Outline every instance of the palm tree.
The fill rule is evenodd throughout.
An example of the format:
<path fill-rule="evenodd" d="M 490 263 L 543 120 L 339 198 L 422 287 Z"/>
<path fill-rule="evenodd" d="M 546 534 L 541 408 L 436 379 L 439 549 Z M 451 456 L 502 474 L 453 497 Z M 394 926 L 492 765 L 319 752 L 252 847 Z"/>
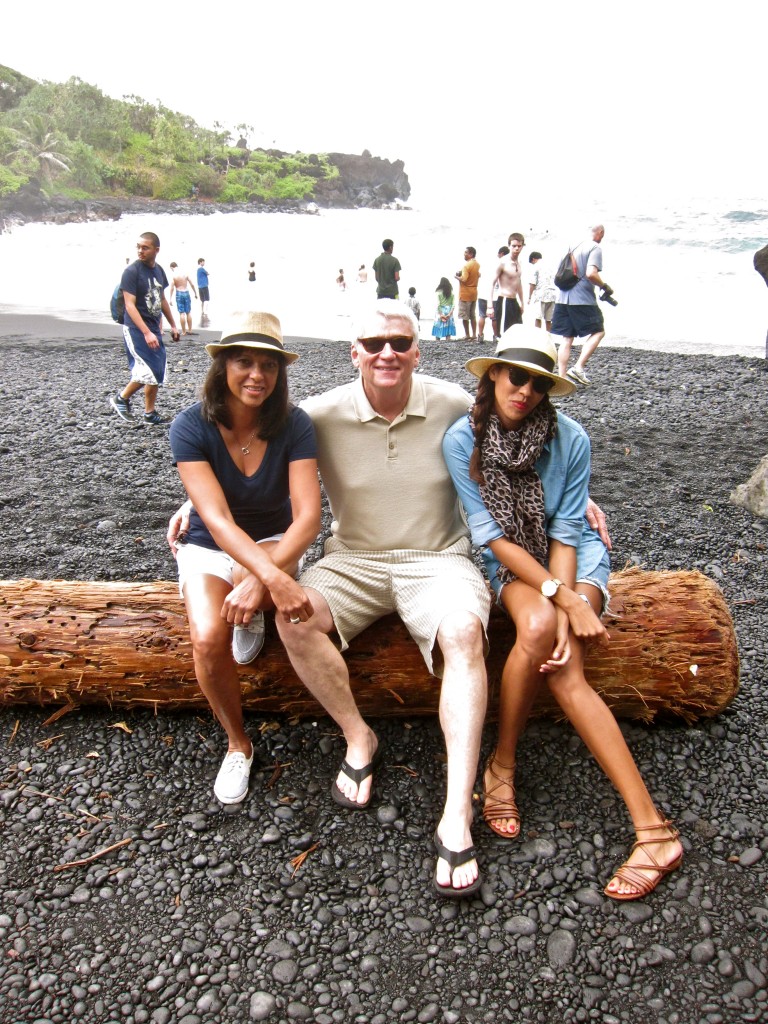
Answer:
<path fill-rule="evenodd" d="M 17 149 L 9 156 L 24 155 L 31 157 L 37 161 L 41 179 L 45 183 L 50 183 L 54 172 L 60 170 L 69 171 L 70 167 L 66 160 L 66 156 L 55 148 L 61 144 L 60 136 L 50 130 L 42 115 L 36 114 L 22 121 L 23 130 L 14 130 L 18 144 Z"/>

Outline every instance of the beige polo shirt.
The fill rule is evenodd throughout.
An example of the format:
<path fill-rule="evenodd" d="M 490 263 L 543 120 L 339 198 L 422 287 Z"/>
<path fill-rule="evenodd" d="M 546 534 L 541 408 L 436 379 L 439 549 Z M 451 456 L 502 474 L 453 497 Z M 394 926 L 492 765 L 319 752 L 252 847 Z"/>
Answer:
<path fill-rule="evenodd" d="M 471 407 L 473 399 L 460 386 L 420 374 L 414 374 L 408 403 L 402 414 L 391 424 L 370 406 L 359 377 L 355 381 L 303 401 L 300 406 L 311 416 L 317 435 L 319 468 L 333 516 L 332 534 L 348 548 L 364 550 L 416 549 L 440 552 L 468 534 L 454 487 L 443 458 L 441 446 L 446 429 Z"/>

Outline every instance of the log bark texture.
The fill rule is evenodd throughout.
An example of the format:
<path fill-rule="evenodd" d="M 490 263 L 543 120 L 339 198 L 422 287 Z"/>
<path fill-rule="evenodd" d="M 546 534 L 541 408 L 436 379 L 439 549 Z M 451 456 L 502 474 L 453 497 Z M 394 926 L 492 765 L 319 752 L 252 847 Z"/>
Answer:
<path fill-rule="evenodd" d="M 195 681 L 185 609 L 175 582 L 135 583 L 24 580 L 0 581 L 0 704 L 150 706 L 193 708 L 207 705 Z M 611 639 L 607 645 L 591 644 L 586 661 L 586 676 L 617 716 L 651 722 L 660 713 L 690 721 L 719 714 L 738 692 L 739 662 L 733 623 L 724 598 L 716 584 L 698 572 L 646 572 L 632 568 L 611 576 L 611 611 L 605 620 Z M 370 627 L 352 643 L 346 657 L 357 702 L 365 716 L 435 714 L 440 684 L 428 674 L 417 649 L 398 618 L 391 615 Z M 324 713 L 296 678 L 272 624 L 268 621 L 267 643 L 257 661 L 240 669 L 244 707 L 259 713 L 306 717 Z M 487 661 L 490 686 L 489 717 L 495 716 L 501 671 L 515 635 L 507 616 L 495 608 L 489 626 L 490 653 Z M 557 716 L 559 711 L 544 682 L 534 714 Z"/>

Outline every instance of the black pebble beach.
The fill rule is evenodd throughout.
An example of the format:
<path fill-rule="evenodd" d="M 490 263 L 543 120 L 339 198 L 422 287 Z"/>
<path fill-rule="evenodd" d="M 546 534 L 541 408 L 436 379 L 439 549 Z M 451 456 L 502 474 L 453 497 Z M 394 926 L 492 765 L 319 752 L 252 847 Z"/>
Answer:
<path fill-rule="evenodd" d="M 444 796 L 445 760 L 436 719 L 375 720 L 385 751 L 369 811 L 350 815 L 332 803 L 329 790 L 344 748 L 333 722 L 247 719 L 259 764 L 244 804 L 223 810 L 211 789 L 226 743 L 211 714 L 79 709 L 46 726 L 54 706 L 0 708 L 0 1020 L 9 1024 L 120 1021 L 126 1024 L 213 1024 L 248 1021 L 383 1024 L 395 1022 L 583 1022 L 610 1024 L 711 1024 L 768 1021 L 768 699 L 766 692 L 768 522 L 728 502 L 768 450 L 768 370 L 763 360 L 600 348 L 588 368 L 594 384 L 557 404 L 586 427 L 593 446 L 592 494 L 609 516 L 615 570 L 631 563 L 650 569 L 699 569 L 722 587 L 734 617 L 741 659 L 741 692 L 723 715 L 688 726 L 676 722 L 621 725 L 653 796 L 682 831 L 684 865 L 644 901 L 617 904 L 602 889 L 628 853 L 633 836 L 623 805 L 568 724 L 531 722 L 519 751 L 518 796 L 524 824 L 519 842 L 497 840 L 477 815 L 474 833 L 484 884 L 476 899 L 441 903 L 432 892 L 432 834 Z M 168 453 L 167 426 L 134 426 L 118 420 L 107 401 L 128 379 L 118 328 L 5 316 L 0 323 L 1 577 L 121 580 L 173 579 L 174 565 L 165 541 L 166 519 L 184 495 Z M 289 372 L 296 400 L 351 378 L 348 342 L 290 339 L 303 358 Z M 157 409 L 169 418 L 194 400 L 208 362 L 200 335 L 169 346 L 170 387 L 161 392 Z M 422 371 L 474 386 L 463 364 L 480 346 L 427 340 L 422 345 Z M 86 865 L 55 871 L 124 840 L 131 840 Z M 494 740 L 486 728 L 484 753 Z"/>

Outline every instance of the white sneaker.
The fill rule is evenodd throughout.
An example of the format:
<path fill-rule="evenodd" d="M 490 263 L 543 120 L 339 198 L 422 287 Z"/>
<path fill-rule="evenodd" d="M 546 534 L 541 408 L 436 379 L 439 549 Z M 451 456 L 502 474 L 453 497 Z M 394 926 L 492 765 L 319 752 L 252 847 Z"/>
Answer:
<path fill-rule="evenodd" d="M 248 625 L 235 625 L 233 629 L 232 646 L 233 657 L 238 664 L 245 665 L 253 661 L 260 652 L 263 646 L 265 637 L 265 630 L 264 613 L 260 611 L 254 613 Z"/>
<path fill-rule="evenodd" d="M 250 758 L 246 758 L 245 754 L 239 751 L 229 752 L 223 760 L 214 785 L 214 795 L 223 804 L 235 804 L 241 802 L 247 794 L 249 781 L 249 776 L 253 758 L 253 746 Z"/>
<path fill-rule="evenodd" d="M 567 376 L 583 386 L 588 386 L 592 383 L 583 370 L 575 365 L 566 371 Z"/>

